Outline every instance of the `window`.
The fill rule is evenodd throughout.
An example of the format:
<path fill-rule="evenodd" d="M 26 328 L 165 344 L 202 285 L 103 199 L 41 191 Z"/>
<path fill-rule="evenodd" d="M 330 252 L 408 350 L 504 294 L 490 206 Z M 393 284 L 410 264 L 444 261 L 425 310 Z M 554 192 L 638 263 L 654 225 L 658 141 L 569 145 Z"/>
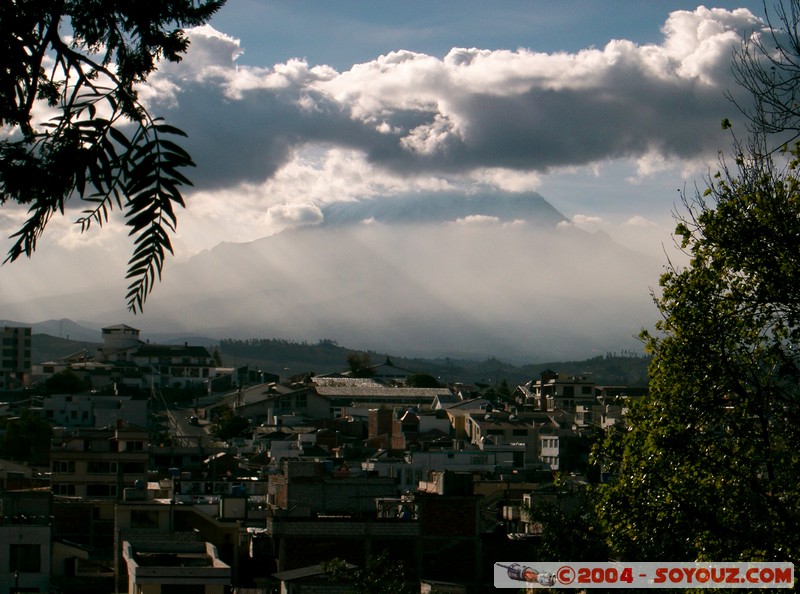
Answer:
<path fill-rule="evenodd" d="M 305 394 L 298 394 L 300 395 L 296 395 L 295 400 L 297 409 L 298 408 L 306 408 L 307 406 L 307 395 Z"/>
<path fill-rule="evenodd" d="M 516 437 L 524 437 L 528 435 L 528 430 L 524 429 L 515 429 L 512 431 L 512 435 Z"/>
<path fill-rule="evenodd" d="M 9 573 L 17 572 L 15 571 L 30 573 L 39 573 L 41 570 L 41 546 L 37 544 L 11 544 L 9 547 Z"/>
<path fill-rule="evenodd" d="M 96 460 L 91 460 L 87 462 L 87 473 L 92 474 L 111 474 L 117 472 L 117 463 L 113 462 Z"/>
<path fill-rule="evenodd" d="M 52 491 L 53 495 L 70 496 L 75 496 L 76 493 L 74 484 L 57 484 L 52 484 Z"/>
<path fill-rule="evenodd" d="M 574 397 L 575 391 L 575 387 L 573 386 L 564 386 L 563 389 L 563 397 Z"/>
<path fill-rule="evenodd" d="M 143 441 L 125 441 L 125 447 L 126 451 L 143 451 Z"/>
<path fill-rule="evenodd" d="M 75 461 L 56 460 L 52 461 L 51 468 L 53 473 L 58 473 L 75 474 Z"/>
<path fill-rule="evenodd" d="M 592 387 L 590 386 L 582 386 L 581 392 L 585 395 L 590 395 L 592 392 Z"/>

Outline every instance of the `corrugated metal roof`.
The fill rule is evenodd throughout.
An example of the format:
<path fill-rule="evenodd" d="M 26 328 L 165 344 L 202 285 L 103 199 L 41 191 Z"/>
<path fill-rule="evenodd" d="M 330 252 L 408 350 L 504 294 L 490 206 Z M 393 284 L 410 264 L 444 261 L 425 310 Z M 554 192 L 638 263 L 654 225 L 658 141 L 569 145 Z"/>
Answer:
<path fill-rule="evenodd" d="M 341 387 L 317 386 L 316 390 L 319 395 L 331 397 L 338 397 L 349 396 L 361 398 L 373 397 L 388 398 L 386 397 L 407 398 L 412 397 L 432 399 L 437 396 L 449 394 L 448 388 L 410 388 L 388 387 L 378 384 L 373 385 Z"/>

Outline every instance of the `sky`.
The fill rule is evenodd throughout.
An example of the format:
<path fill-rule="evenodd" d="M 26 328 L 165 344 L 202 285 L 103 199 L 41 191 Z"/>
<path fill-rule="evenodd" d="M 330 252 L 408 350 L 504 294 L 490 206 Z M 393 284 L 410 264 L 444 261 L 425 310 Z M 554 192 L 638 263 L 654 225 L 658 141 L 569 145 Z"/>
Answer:
<path fill-rule="evenodd" d="M 176 119 L 187 129 L 202 120 L 204 130 L 189 132 L 216 154 L 207 156 L 196 149 L 200 181 L 207 189 L 196 201 L 196 212 L 207 214 L 202 224 L 225 227 L 218 197 L 235 188 L 241 201 L 263 210 L 252 219 L 257 229 L 236 228 L 245 240 L 281 226 L 318 219 L 315 207 L 325 202 L 450 187 L 475 188 L 484 185 L 510 191 L 537 190 L 568 217 L 591 230 L 604 228 L 629 245 L 658 250 L 660 241 L 640 246 L 658 225 L 659 236 L 670 231 L 677 190 L 701 177 L 730 140 L 720 131 L 720 119 L 737 115 L 722 93 L 735 86 L 730 75 L 730 47 L 756 26 L 762 3 L 750 2 L 750 13 L 731 2 L 709 10 L 684 2 L 431 2 L 245 2 L 226 5 L 210 24 L 222 35 L 199 31 L 193 42 L 199 55 L 189 57 L 179 69 L 196 86 L 170 96 L 187 115 Z M 231 159 L 220 169 L 218 150 L 226 135 L 236 147 L 224 153 Z M 187 254 L 201 247 L 186 234 Z M 238 55 L 232 70 L 229 55 Z"/>
<path fill-rule="evenodd" d="M 679 1 L 424 1 L 230 0 L 207 25 L 189 32 L 191 47 L 181 64 L 164 64 L 140 91 L 149 108 L 189 133 L 184 145 L 197 163 L 174 241 L 176 266 L 224 242 L 245 243 L 292 229 L 323 227 L 325 209 L 331 205 L 452 193 L 539 194 L 566 218 L 562 225 L 608 236 L 623 247 L 664 261 L 681 191 L 701 184 L 731 140 L 719 124 L 726 117 L 742 128 L 738 113 L 725 94 L 741 96 L 731 74 L 731 52 L 744 36 L 764 28 L 762 1 L 719 2 L 705 6 Z M 120 285 L 132 244 L 119 219 L 83 235 L 74 223 L 78 208 L 51 222 L 33 259 L 0 267 L 0 308 L 29 319 L 52 314 L 52 307 L 22 307 L 34 297 L 73 292 L 96 283 Z M 25 212 L 5 206 L 0 214 L 0 232 L 7 238 L 21 223 Z M 502 223 L 488 216 L 459 222 Z"/>

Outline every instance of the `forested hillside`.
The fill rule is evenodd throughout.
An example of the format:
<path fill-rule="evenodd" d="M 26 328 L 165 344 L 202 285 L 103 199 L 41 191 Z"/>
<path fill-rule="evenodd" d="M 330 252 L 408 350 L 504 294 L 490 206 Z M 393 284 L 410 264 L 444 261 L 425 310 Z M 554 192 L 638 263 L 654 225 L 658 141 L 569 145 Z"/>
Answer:
<path fill-rule="evenodd" d="M 431 374 L 442 382 L 487 383 L 506 381 L 510 384 L 519 384 L 538 377 L 542 371 L 549 369 L 568 376 L 578 375 L 585 376 L 602 385 L 646 386 L 647 380 L 647 369 L 649 358 L 633 353 L 611 353 L 581 361 L 534 363 L 522 366 L 511 364 L 494 357 L 481 361 L 449 358 L 425 359 L 404 357 L 400 355 L 366 351 L 373 364 L 383 363 L 388 360 L 394 365 L 414 372 Z M 315 344 L 294 342 L 280 339 L 225 339 L 220 342 L 219 350 L 224 362 L 229 365 L 252 365 L 280 375 L 292 375 L 310 372 L 321 374 L 347 370 L 347 356 L 352 353 L 362 353 L 366 352 L 341 346 L 332 340 L 322 340 Z"/>
<path fill-rule="evenodd" d="M 517 385 L 536 378 L 547 368 L 566 376 L 586 376 L 600 385 L 646 386 L 647 382 L 647 367 L 650 359 L 634 353 L 609 353 L 586 360 L 561 362 L 556 361 L 516 365 L 494 357 L 481 361 L 443 357 L 435 359 L 408 358 L 395 353 L 387 354 L 344 347 L 332 340 L 326 339 L 314 343 L 298 342 L 275 338 L 263 339 L 222 339 L 216 348 L 220 355 L 223 365 L 240 367 L 246 365 L 284 377 L 309 373 L 322 374 L 348 370 L 347 356 L 353 353 L 366 354 L 374 365 L 388 361 L 394 365 L 412 372 L 431 374 L 443 383 L 456 381 L 490 385 L 505 381 L 510 385 Z M 32 361 L 36 363 L 60 358 L 85 349 L 92 356 L 100 344 L 59 338 L 43 334 L 34 334 L 32 338 Z"/>

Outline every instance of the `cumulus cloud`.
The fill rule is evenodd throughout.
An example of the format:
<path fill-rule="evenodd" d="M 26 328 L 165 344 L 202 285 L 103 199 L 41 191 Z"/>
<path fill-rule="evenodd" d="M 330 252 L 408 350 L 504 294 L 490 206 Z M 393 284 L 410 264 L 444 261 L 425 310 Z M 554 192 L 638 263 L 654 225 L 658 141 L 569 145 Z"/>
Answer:
<path fill-rule="evenodd" d="M 658 223 L 640 215 L 636 215 L 631 217 L 625 221 L 625 225 L 632 227 L 647 228 L 662 228 Z"/>
<path fill-rule="evenodd" d="M 306 147 L 358 152 L 377 178 L 388 172 L 407 177 L 437 176 L 464 179 L 484 171 L 510 171 L 535 176 L 557 168 L 592 165 L 609 159 L 639 160 L 642 174 L 657 170 L 664 161 L 691 159 L 712 154 L 725 142 L 717 122 L 733 111 L 723 92 L 736 87 L 730 72 L 730 54 L 744 32 L 758 26 L 758 20 L 747 10 L 700 9 L 673 13 L 665 23 L 662 43 L 640 46 L 625 40 L 610 41 L 605 47 L 572 53 L 547 54 L 521 49 L 516 51 L 455 48 L 442 59 L 409 51 L 397 51 L 355 66 L 344 72 L 294 59 L 269 67 L 236 66 L 235 57 L 243 51 L 239 41 L 207 27 L 191 30 L 192 44 L 185 62 L 167 65 L 151 83 L 175 107 L 168 117 L 190 133 L 189 147 L 199 166 L 194 179 L 206 189 L 244 183 L 260 184 L 272 178 Z"/>
<path fill-rule="evenodd" d="M 471 215 L 456 219 L 455 223 L 459 225 L 496 225 L 500 223 L 499 217 L 486 215 Z"/>
<path fill-rule="evenodd" d="M 577 226 L 582 227 L 599 224 L 603 222 L 603 218 L 598 216 L 579 214 L 575 214 L 572 219 L 573 223 Z"/>
<path fill-rule="evenodd" d="M 272 226 L 294 227 L 318 224 L 322 221 L 322 213 L 319 207 L 313 204 L 284 204 L 270 207 L 266 214 L 267 223 Z"/>

